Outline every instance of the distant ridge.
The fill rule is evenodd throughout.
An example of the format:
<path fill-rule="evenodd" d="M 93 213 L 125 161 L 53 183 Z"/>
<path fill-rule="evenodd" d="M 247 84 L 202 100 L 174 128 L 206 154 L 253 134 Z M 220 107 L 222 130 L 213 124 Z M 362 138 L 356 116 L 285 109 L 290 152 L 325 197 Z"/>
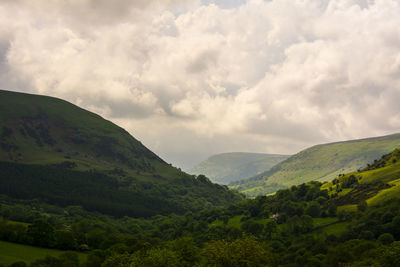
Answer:
<path fill-rule="evenodd" d="M 251 177 L 264 171 L 269 169 L 280 162 L 288 158 L 288 155 L 268 154 L 258 153 L 236 152 L 229 153 L 225 153 L 214 155 L 210 157 L 193 168 L 189 172 L 193 174 L 203 174 L 210 178 L 214 182 L 222 184 L 226 184 L 246 178 Z"/>

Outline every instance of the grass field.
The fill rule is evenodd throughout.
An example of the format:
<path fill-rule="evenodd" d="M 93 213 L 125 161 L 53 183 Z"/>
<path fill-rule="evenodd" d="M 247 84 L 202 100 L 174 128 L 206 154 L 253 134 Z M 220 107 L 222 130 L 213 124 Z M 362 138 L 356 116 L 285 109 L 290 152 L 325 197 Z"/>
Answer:
<path fill-rule="evenodd" d="M 64 251 L 53 249 L 42 248 L 24 245 L 12 243 L 8 242 L 0 241 L 0 265 L 2 264 L 6 266 L 18 261 L 23 261 L 27 263 L 30 263 L 36 260 L 46 257 L 46 255 L 57 257 L 67 251 Z M 87 255 L 83 253 L 76 252 L 78 256 L 80 263 L 84 263 L 86 261 Z"/>
<path fill-rule="evenodd" d="M 338 219 L 335 217 L 328 217 L 324 218 L 313 218 L 313 220 L 314 228 L 323 227 L 337 222 Z"/>
<path fill-rule="evenodd" d="M 347 205 L 339 206 L 338 208 L 338 212 L 340 211 L 353 212 L 357 211 L 357 205 L 353 204 L 349 204 L 351 205 Z"/>
<path fill-rule="evenodd" d="M 347 227 L 350 223 L 351 222 L 341 222 L 333 224 L 332 224 L 325 227 L 321 229 L 321 232 L 327 235 L 332 235 L 341 236 L 339 235 L 346 231 Z"/>

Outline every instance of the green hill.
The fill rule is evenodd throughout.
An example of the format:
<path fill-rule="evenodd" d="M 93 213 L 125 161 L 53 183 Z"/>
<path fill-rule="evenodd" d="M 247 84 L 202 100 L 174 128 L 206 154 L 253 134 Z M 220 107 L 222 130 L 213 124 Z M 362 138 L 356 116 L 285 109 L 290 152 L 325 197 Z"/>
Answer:
<path fill-rule="evenodd" d="M 292 156 L 286 160 L 278 164 L 269 170 L 247 180 L 232 183 L 231 186 L 235 188 L 249 196 L 254 196 L 276 192 L 279 189 L 284 188 L 314 180 L 319 181 L 326 181 L 331 180 L 341 173 L 351 172 L 364 167 L 369 163 L 394 149 L 400 145 L 400 134 L 395 134 L 387 136 L 340 142 L 318 145 L 312 147 L 304 150 Z"/>
<path fill-rule="evenodd" d="M 59 205 L 81 205 L 88 209 L 115 215 L 148 216 L 156 214 L 177 213 L 199 210 L 206 207 L 223 205 L 242 199 L 238 195 L 221 186 L 213 184 L 204 177 L 196 178 L 180 171 L 166 163 L 123 129 L 93 113 L 87 111 L 65 101 L 51 97 L 4 91 L 0 91 L 0 193 L 17 198 L 31 199 L 36 198 Z"/>
<path fill-rule="evenodd" d="M 110 171 L 117 167 L 129 172 L 138 170 L 146 173 L 153 172 L 163 172 L 163 177 L 168 178 L 179 173 L 177 169 L 166 166 L 165 162 L 139 142 L 123 129 L 93 113 L 89 112 L 63 100 L 45 96 L 34 95 L 4 91 L 0 91 L 0 161 L 7 161 L 34 164 L 50 164 L 59 163 L 67 160 L 72 161 L 77 165 L 73 169 L 83 170 L 96 169 L 103 171 Z"/>
<path fill-rule="evenodd" d="M 231 153 L 226 153 L 214 155 L 210 157 L 193 168 L 189 172 L 193 174 L 203 174 L 210 178 L 214 182 L 222 184 L 226 184 L 257 175 L 264 171 L 268 170 L 275 165 L 288 158 L 290 156 L 286 155 L 267 154 L 257 153 L 233 152 Z"/>

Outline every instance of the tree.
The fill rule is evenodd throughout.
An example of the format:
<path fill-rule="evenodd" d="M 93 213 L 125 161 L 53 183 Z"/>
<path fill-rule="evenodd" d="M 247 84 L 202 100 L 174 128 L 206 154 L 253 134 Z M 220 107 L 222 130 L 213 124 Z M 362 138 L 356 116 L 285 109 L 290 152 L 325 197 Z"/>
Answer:
<path fill-rule="evenodd" d="M 334 203 L 330 203 L 329 207 L 328 208 L 328 213 L 330 217 L 335 217 L 337 213 L 337 207 Z"/>
<path fill-rule="evenodd" d="M 359 239 L 369 240 L 373 240 L 375 238 L 374 233 L 368 230 L 365 230 L 361 232 L 358 237 L 359 237 Z"/>
<path fill-rule="evenodd" d="M 130 266 L 132 260 L 129 254 L 125 253 L 126 254 L 114 254 L 106 259 L 101 265 L 103 267 L 119 267 Z"/>
<path fill-rule="evenodd" d="M 49 247 L 53 245 L 54 241 L 54 230 L 50 223 L 42 219 L 37 219 L 30 225 L 29 225 L 27 234 L 31 239 L 33 244 L 36 245 L 44 247 Z"/>
<path fill-rule="evenodd" d="M 364 200 L 362 200 L 357 206 L 358 211 L 364 212 L 367 208 L 367 202 Z"/>
<path fill-rule="evenodd" d="M 57 248 L 64 249 L 64 250 L 75 249 L 77 245 L 72 232 L 71 231 L 61 230 L 56 230 L 54 233 L 56 245 Z"/>
<path fill-rule="evenodd" d="M 398 242 L 393 242 L 390 246 L 384 247 L 383 246 L 382 251 L 380 251 L 382 266 L 400 266 L 400 242 L 396 241 Z"/>
<path fill-rule="evenodd" d="M 305 211 L 306 214 L 310 216 L 316 218 L 314 217 L 319 217 L 321 212 L 320 204 L 318 202 L 314 201 L 312 201 L 307 207 Z"/>
<path fill-rule="evenodd" d="M 241 230 L 245 232 L 256 236 L 261 234 L 264 228 L 264 225 L 256 222 L 251 221 L 247 221 L 243 223 L 241 227 Z"/>
<path fill-rule="evenodd" d="M 88 242 L 88 245 L 93 248 L 99 248 L 101 243 L 105 240 L 106 236 L 106 232 L 104 230 L 98 229 L 92 229 L 86 236 L 86 238 Z"/>
<path fill-rule="evenodd" d="M 384 233 L 382 234 L 378 237 L 378 240 L 384 245 L 388 245 L 394 242 L 394 237 L 389 233 Z"/>
<path fill-rule="evenodd" d="M 148 267 L 160 267 L 158 266 L 171 267 L 182 266 L 179 261 L 178 255 L 174 252 L 170 250 L 165 248 L 161 249 L 156 247 L 155 249 L 151 249 L 144 253 L 140 251 L 134 253 L 131 258 L 132 262 L 130 266 L 135 267 L 147 266 Z"/>
<path fill-rule="evenodd" d="M 199 259 L 199 249 L 196 245 L 192 237 L 183 237 L 174 240 L 169 243 L 168 247 L 177 254 L 180 263 L 181 263 L 186 266 L 194 266 L 195 264 Z"/>
<path fill-rule="evenodd" d="M 27 264 L 23 261 L 19 261 L 15 262 L 8 266 L 11 267 L 27 267 Z"/>
<path fill-rule="evenodd" d="M 246 236 L 236 240 L 231 243 L 223 240 L 212 241 L 206 244 L 205 248 L 203 249 L 203 253 L 207 261 L 208 266 L 223 266 L 221 267 L 230 266 L 274 266 L 275 260 L 271 252 L 260 244 L 254 237 L 250 236 Z"/>
<path fill-rule="evenodd" d="M 300 217 L 296 215 L 290 218 L 287 223 L 287 231 L 290 233 L 298 235 L 299 234 L 306 233 L 312 230 L 313 228 L 313 221 L 311 217 L 307 215 L 304 215 Z"/>
<path fill-rule="evenodd" d="M 277 230 L 277 225 L 276 221 L 272 220 L 270 221 L 268 221 L 265 227 L 265 232 L 268 239 L 271 239 L 273 232 L 274 234 Z"/>

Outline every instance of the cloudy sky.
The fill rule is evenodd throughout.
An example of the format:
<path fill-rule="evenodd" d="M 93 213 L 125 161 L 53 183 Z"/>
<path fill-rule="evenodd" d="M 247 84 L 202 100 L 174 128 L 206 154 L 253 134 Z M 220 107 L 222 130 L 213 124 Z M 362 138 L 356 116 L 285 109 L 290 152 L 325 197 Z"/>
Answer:
<path fill-rule="evenodd" d="M 167 161 L 185 169 L 214 153 L 241 151 L 276 153 L 295 153 L 304 148 L 319 143 L 381 135 L 399 132 L 400 122 L 400 0 L 271 0 L 234 0 L 230 1 L 190 0 L 131 1 L 127 0 L 0 0 L 0 88 L 9 90 L 43 94 L 59 97 L 95 112 L 127 129 L 130 133 Z"/>

